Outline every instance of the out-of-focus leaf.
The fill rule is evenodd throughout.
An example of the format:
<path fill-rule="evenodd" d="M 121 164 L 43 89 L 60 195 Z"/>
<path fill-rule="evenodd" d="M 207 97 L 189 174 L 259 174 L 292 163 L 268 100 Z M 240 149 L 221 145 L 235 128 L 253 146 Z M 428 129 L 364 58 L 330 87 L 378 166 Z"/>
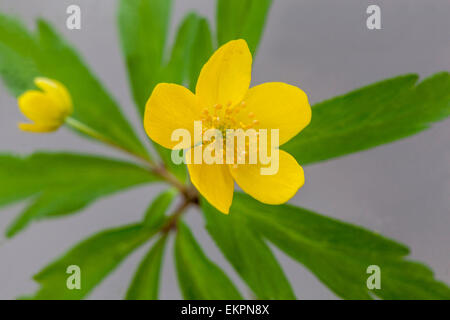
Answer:
<path fill-rule="evenodd" d="M 154 87 L 158 82 L 163 61 L 172 4 L 172 0 L 120 0 L 119 4 L 118 19 L 119 28 L 122 47 L 126 61 L 130 80 L 135 102 L 142 117 L 145 109 L 145 104 L 151 93 Z"/>
<path fill-rule="evenodd" d="M 312 107 L 312 123 L 298 135 L 281 148 L 291 153 L 300 164 L 308 164 L 330 159 L 351 153 L 367 149 L 412 135 L 430 127 L 432 123 L 447 118 L 450 113 L 450 74 L 445 72 L 434 75 L 417 84 L 418 75 L 408 75 L 386 80 L 333 99 L 318 104 Z"/>
<path fill-rule="evenodd" d="M 39 50 L 37 41 L 19 21 L 2 14 L 0 14 L 0 73 L 8 89 L 16 96 L 33 87 L 33 83 L 32 79 L 39 74 L 33 56 Z"/>
<path fill-rule="evenodd" d="M 185 299 L 200 300 L 228 300 L 241 299 L 241 296 L 231 281 L 219 267 L 207 258 L 186 225 L 180 222 L 178 225 L 178 229 L 175 244 L 175 259 L 179 283 L 183 295 Z"/>
<path fill-rule="evenodd" d="M 159 196 L 155 198 L 147 210 L 144 220 L 144 225 L 152 227 L 156 227 L 162 224 L 165 220 L 167 211 L 175 198 L 177 194 L 177 190 L 171 189 L 170 190 L 162 192 Z"/>
<path fill-rule="evenodd" d="M 52 299 L 63 300 L 82 299 L 128 256 L 131 252 L 141 245 L 156 233 L 157 230 L 145 227 L 141 225 L 131 225 L 101 232 L 83 241 L 70 250 L 60 258 L 46 267 L 34 276 L 34 280 L 38 282 L 41 286 L 35 295 L 33 299 L 41 300 Z M 81 289 L 77 289 L 69 290 L 67 286 L 70 275 L 66 273 L 67 268 L 72 265 L 78 266 L 80 269 Z"/>
<path fill-rule="evenodd" d="M 37 153 L 27 157 L 0 154 L 0 206 L 28 198 L 33 197 L 32 202 L 8 229 L 7 235 L 11 237 L 21 230 L 33 220 L 69 214 L 81 209 L 100 197 L 141 184 L 157 180 L 150 172 L 139 166 L 130 163 L 104 158 L 86 155 L 63 153 Z"/>
<path fill-rule="evenodd" d="M 176 40 L 172 50 L 171 58 L 165 70 L 164 75 L 168 82 L 183 84 L 187 84 L 190 89 L 194 92 L 196 83 L 201 69 L 213 52 L 212 37 L 208 21 L 195 13 L 191 13 L 186 16 L 178 30 Z"/>
<path fill-rule="evenodd" d="M 212 40 L 207 20 L 194 13 L 189 13 L 182 22 L 178 30 L 175 42 L 172 49 L 171 57 L 167 65 L 163 67 L 157 82 L 165 82 L 183 84 L 188 84 L 191 90 L 194 90 L 197 78 L 203 65 L 212 53 Z M 160 146 L 155 143 L 155 148 L 158 152 L 166 166 L 172 173 L 182 181 L 187 180 L 187 170 L 184 164 L 177 165 L 171 159 L 171 151 Z"/>
<path fill-rule="evenodd" d="M 213 49 L 212 34 L 208 20 L 204 18 L 199 18 L 199 23 L 197 31 L 192 49 L 192 56 L 189 69 L 188 76 L 188 87 L 193 91 L 194 91 L 198 77 L 203 66 L 208 60 L 213 53 Z"/>
<path fill-rule="evenodd" d="M 201 67 L 207 60 L 212 51 L 212 42 L 210 29 L 207 20 L 193 12 L 188 14 L 181 23 L 176 34 L 176 38 L 170 52 L 170 58 L 165 58 L 164 53 L 166 52 L 168 24 L 170 20 L 170 11 L 172 4 L 172 0 L 121 0 L 119 8 L 119 24 L 122 46 L 127 63 L 130 80 L 134 94 L 136 104 L 142 116 L 144 113 L 145 105 L 154 87 L 161 82 L 184 84 L 198 74 Z"/>
<path fill-rule="evenodd" d="M 276 259 L 269 248 L 258 233 L 250 226 L 251 221 L 245 216 L 238 212 L 225 215 L 219 212 L 206 201 L 202 201 L 202 207 L 206 218 L 208 231 L 218 246 L 236 270 L 253 291 L 258 299 L 295 299 L 295 296 L 290 285 Z"/>
<path fill-rule="evenodd" d="M 433 273 L 424 265 L 406 260 L 405 256 L 409 253 L 408 249 L 404 246 L 365 229 L 322 216 L 307 210 L 288 205 L 276 206 L 263 205 L 245 194 L 237 193 L 234 199 L 230 214 L 246 216 L 250 222 L 250 226 L 262 234 L 282 250 L 308 268 L 325 284 L 340 297 L 348 299 L 370 299 L 375 295 L 384 299 L 450 299 L 450 289 L 444 284 L 434 279 Z M 365 272 L 370 265 L 378 265 L 381 270 L 381 289 L 368 290 L 366 281 L 371 276 Z"/>
<path fill-rule="evenodd" d="M 34 87 L 30 80 L 38 75 L 35 65 L 28 59 L 18 54 L 13 50 L 0 42 L 0 75 L 2 78 L 5 85 L 14 96 L 18 96 L 26 90 Z"/>
<path fill-rule="evenodd" d="M 134 277 L 126 296 L 126 300 L 157 300 L 159 291 L 160 273 L 163 257 L 166 240 L 167 236 L 162 236 L 155 244 L 144 258 L 141 263 Z"/>
<path fill-rule="evenodd" d="M 71 47 L 43 20 L 39 21 L 37 34 L 32 34 L 22 26 L 20 22 L 7 16 L 0 14 L 0 73 L 7 87 L 13 94 L 18 95 L 29 89 L 34 88 L 33 81 L 34 77 L 41 76 L 52 78 L 61 82 L 69 89 L 74 105 L 74 113 L 73 117 L 101 133 L 109 139 L 121 146 L 144 157 L 148 157 L 147 153 L 121 112 L 117 104 L 90 71 L 72 47 Z"/>
<path fill-rule="evenodd" d="M 162 82 L 175 83 L 183 85 L 188 84 L 192 87 L 192 78 L 199 74 L 201 66 L 205 63 L 212 51 L 212 44 L 211 35 L 207 21 L 194 13 L 188 14 L 181 23 L 171 50 L 166 50 L 166 43 L 168 23 L 170 19 L 171 0 L 121 0 L 119 8 L 119 24 L 123 50 L 127 63 L 129 76 L 136 104 L 143 117 L 146 103 L 156 85 Z M 172 162 L 170 151 L 154 143 L 155 148 L 168 169 L 183 182 L 187 177 L 186 165 L 177 165 Z M 165 51 L 170 52 L 170 58 L 164 58 Z"/>
<path fill-rule="evenodd" d="M 166 66 L 164 66 L 160 76 L 160 82 L 167 82 L 183 84 L 187 78 L 189 70 L 190 62 L 195 58 L 193 55 L 193 47 L 199 28 L 200 17 L 195 13 L 189 13 L 183 20 L 180 25 L 177 32 L 175 41 L 171 51 L 171 56 Z"/>
<path fill-rule="evenodd" d="M 231 40 L 240 39 L 245 39 L 247 42 L 252 53 L 255 54 L 261 38 L 272 2 L 272 0 L 217 0 L 217 37 L 219 46 Z"/>

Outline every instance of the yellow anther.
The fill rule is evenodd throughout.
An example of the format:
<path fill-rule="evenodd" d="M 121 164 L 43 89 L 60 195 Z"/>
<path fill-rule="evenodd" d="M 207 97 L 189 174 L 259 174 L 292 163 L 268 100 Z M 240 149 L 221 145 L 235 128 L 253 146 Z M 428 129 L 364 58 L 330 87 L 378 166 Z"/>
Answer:
<path fill-rule="evenodd" d="M 253 124 L 256 125 L 260 124 L 259 123 L 259 121 L 255 119 L 254 121 L 253 119 Z"/>
<path fill-rule="evenodd" d="M 248 115 L 249 118 L 252 118 L 256 115 L 252 112 L 249 112 Z"/>

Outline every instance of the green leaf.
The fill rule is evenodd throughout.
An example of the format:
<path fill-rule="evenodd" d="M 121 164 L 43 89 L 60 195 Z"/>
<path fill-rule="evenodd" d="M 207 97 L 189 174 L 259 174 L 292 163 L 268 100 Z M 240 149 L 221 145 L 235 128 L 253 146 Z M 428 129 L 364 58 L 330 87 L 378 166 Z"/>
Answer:
<path fill-rule="evenodd" d="M 148 157 L 147 153 L 121 112 L 117 104 L 110 96 L 86 66 L 75 50 L 71 47 L 43 20 L 39 21 L 37 34 L 32 34 L 25 29 L 20 22 L 7 16 L 0 14 L 0 74 L 4 80 L 7 87 L 13 94 L 18 95 L 29 89 L 34 88 L 33 79 L 37 76 L 42 76 L 58 80 L 64 84 L 70 92 L 74 105 L 74 113 L 73 117 L 94 129 L 124 148 L 144 157 Z"/>
<path fill-rule="evenodd" d="M 187 83 L 191 91 L 195 92 L 195 86 L 201 69 L 213 52 L 212 37 L 208 21 L 195 13 L 191 13 L 186 16 L 178 30 L 176 39 L 172 51 L 172 55 L 164 73 L 167 82 L 171 82 L 181 84 Z"/>
<path fill-rule="evenodd" d="M 170 18 L 171 1 L 163 0 L 121 0 L 119 8 L 119 25 L 123 50 L 127 63 L 128 71 L 135 102 L 143 117 L 146 103 L 156 85 L 161 82 L 176 83 L 182 85 L 188 83 L 193 88 L 192 78 L 198 75 L 202 66 L 207 60 L 212 51 L 212 44 L 211 35 L 207 21 L 194 13 L 187 14 L 179 26 L 173 46 L 171 50 L 170 59 L 164 56 L 167 34 L 168 23 Z M 186 181 L 187 173 L 185 164 L 175 165 L 171 159 L 171 151 L 164 148 L 154 143 L 155 148 L 166 166 L 179 180 Z"/>
<path fill-rule="evenodd" d="M 450 73 L 443 72 L 426 79 L 417 85 L 418 75 L 408 75 L 386 80 L 333 99 L 318 104 L 312 107 L 312 123 L 297 136 L 281 148 L 291 153 L 300 164 L 309 164 L 330 159 L 370 148 L 412 135 L 430 127 L 432 123 L 447 118 L 450 113 Z"/>
<path fill-rule="evenodd" d="M 5 85 L 12 94 L 16 96 L 33 87 L 31 80 L 38 75 L 35 65 L 27 59 L 21 56 L 11 49 L 0 42 L 0 75 L 2 78 Z"/>
<path fill-rule="evenodd" d="M 217 0 L 217 37 L 219 46 L 222 45 L 231 40 L 240 39 L 245 39 L 247 42 L 252 53 L 255 54 L 261 38 L 272 2 L 272 0 Z"/>
<path fill-rule="evenodd" d="M 192 83 L 191 79 L 198 74 L 201 67 L 207 60 L 212 52 L 212 45 L 211 32 L 207 20 L 193 12 L 186 15 L 178 28 L 173 46 L 171 50 L 170 58 L 166 58 L 164 54 L 166 50 L 166 41 L 172 0 L 121 0 L 119 8 L 119 27 L 123 50 L 127 63 L 130 80 L 136 104 L 143 116 L 146 102 L 157 83 L 164 82 L 183 84 L 188 80 Z"/>
<path fill-rule="evenodd" d="M 197 80 L 200 74 L 201 69 L 208 60 L 213 53 L 214 48 L 211 29 L 208 20 L 204 18 L 200 18 L 196 36 L 193 44 L 189 70 L 188 77 L 188 86 L 194 93 Z"/>
<path fill-rule="evenodd" d="M 154 245 L 144 258 L 135 274 L 126 296 L 126 300 L 154 300 L 158 299 L 159 281 L 160 273 L 166 240 L 167 236 L 163 235 Z M 146 212 L 145 217 L 142 225 L 151 229 L 160 229 L 164 224 L 167 218 L 166 214 L 168 209 L 177 195 L 177 190 L 172 189 L 163 192 L 153 200 Z"/>
<path fill-rule="evenodd" d="M 107 230 L 97 234 L 80 243 L 70 250 L 60 258 L 46 267 L 34 276 L 34 280 L 38 282 L 41 286 L 33 298 L 39 300 L 54 299 L 63 300 L 82 299 L 112 271 L 133 251 L 156 233 L 157 229 L 151 229 L 138 225 L 132 225 L 123 227 Z M 81 289 L 77 289 L 69 290 L 67 286 L 71 275 L 66 273 L 67 268 L 72 265 L 77 265 L 80 269 Z"/>
<path fill-rule="evenodd" d="M 255 230 L 251 228 L 251 221 L 245 216 L 238 213 L 234 214 L 225 215 L 218 211 L 205 201 L 202 201 L 202 207 L 207 223 L 207 229 L 218 246 L 239 274 L 247 283 L 253 291 L 258 299 L 273 299 L 278 300 L 295 299 L 295 296 L 287 279 L 273 254 L 260 235 Z"/>
<path fill-rule="evenodd" d="M 33 58 L 33 54 L 39 51 L 37 42 L 34 36 L 29 33 L 26 29 L 19 21 L 2 14 L 0 14 L 0 73 L 7 88 L 16 96 L 24 92 L 25 90 L 33 88 L 33 78 L 39 75 L 36 64 Z"/>
<path fill-rule="evenodd" d="M 155 198 L 147 210 L 144 220 L 144 225 L 151 227 L 157 227 L 161 225 L 165 220 L 167 211 L 177 195 L 178 191 L 174 189 L 170 189 L 170 190 L 162 192 L 159 196 Z"/>
<path fill-rule="evenodd" d="M 154 87 L 159 81 L 161 68 L 163 64 L 166 41 L 172 4 L 172 0 L 120 0 L 119 5 L 118 20 L 121 42 L 128 69 L 129 76 L 132 88 L 134 99 L 140 113 L 143 117 L 146 102 L 150 95 Z"/>
<path fill-rule="evenodd" d="M 72 213 L 83 208 L 95 200 L 99 198 L 127 188 L 157 180 L 150 172 L 139 166 L 129 163 L 95 156 L 64 153 L 36 153 L 27 157 L 0 154 L 0 206 L 32 197 L 32 202 L 8 229 L 7 234 L 10 238 L 34 220 L 63 215 Z"/>
<path fill-rule="evenodd" d="M 197 78 L 203 65 L 212 53 L 212 41 L 208 23 L 206 19 L 202 18 L 194 13 L 187 15 L 181 24 L 178 30 L 175 42 L 172 49 L 171 57 L 167 65 L 162 68 L 161 75 L 156 82 L 165 82 L 183 84 L 188 83 L 191 90 L 194 90 Z M 171 159 L 171 150 L 166 149 L 154 143 L 155 148 L 168 169 L 178 178 L 182 181 L 186 181 L 187 177 L 187 170 L 184 164 L 177 165 Z"/>
<path fill-rule="evenodd" d="M 305 265 L 309 269 L 326 285 L 340 297 L 348 299 L 371 299 L 373 295 L 386 299 L 450 299 L 450 289 L 444 284 L 434 279 L 433 273 L 424 265 L 406 260 L 405 256 L 409 251 L 406 247 L 391 240 L 359 227 L 328 218 L 307 210 L 288 205 L 276 206 L 264 205 L 241 193 L 236 193 L 230 214 L 241 215 L 248 217 L 251 226 L 293 258 Z M 365 272 L 370 265 L 378 265 L 381 270 L 381 289 L 369 290 L 366 284 L 369 275 Z"/>
<path fill-rule="evenodd" d="M 196 13 L 189 13 L 183 20 L 180 25 L 177 32 L 175 41 L 171 51 L 171 56 L 166 66 L 164 66 L 160 76 L 160 82 L 167 82 L 183 84 L 188 75 L 190 62 L 194 58 L 192 54 L 193 52 L 193 46 L 198 30 L 200 18 Z"/>
<path fill-rule="evenodd" d="M 126 299 L 129 300 L 157 300 L 158 297 L 160 274 L 164 251 L 167 236 L 162 236 L 155 244 L 142 261 L 134 277 L 131 285 L 127 292 Z"/>
<path fill-rule="evenodd" d="M 181 288 L 182 293 L 185 299 L 190 300 L 230 300 L 241 299 L 241 296 L 231 281 L 219 267 L 208 259 L 203 252 L 190 231 L 186 225 L 180 222 L 178 225 L 178 230 L 175 243 L 175 259 L 179 283 Z"/>

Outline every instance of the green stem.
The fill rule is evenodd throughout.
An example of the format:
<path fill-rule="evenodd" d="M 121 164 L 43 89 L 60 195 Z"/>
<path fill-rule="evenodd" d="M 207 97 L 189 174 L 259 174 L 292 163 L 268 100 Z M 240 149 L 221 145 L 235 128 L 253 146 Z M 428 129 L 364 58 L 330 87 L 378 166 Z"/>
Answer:
<path fill-rule="evenodd" d="M 132 156 L 145 163 L 149 168 L 152 173 L 160 177 L 166 181 L 170 184 L 174 186 L 183 194 L 186 199 L 195 199 L 195 194 L 187 186 L 182 183 L 174 176 L 170 173 L 162 166 L 158 166 L 152 161 L 148 158 L 140 155 L 119 145 L 107 137 L 106 137 L 97 131 L 83 123 L 71 117 L 67 117 L 65 121 L 67 125 L 73 128 L 78 130 L 83 133 L 112 147 L 128 154 Z"/>
<path fill-rule="evenodd" d="M 167 224 L 163 226 L 161 231 L 166 234 L 171 230 L 175 228 L 179 218 L 190 204 L 198 204 L 198 193 L 196 189 L 181 182 L 162 165 L 158 166 L 148 158 L 140 155 L 119 145 L 107 137 L 81 122 L 71 117 L 67 117 L 65 121 L 67 125 L 83 133 L 112 147 L 128 154 L 144 162 L 148 166 L 150 171 L 178 189 L 183 196 L 184 200 L 180 207 L 176 210 L 169 220 Z"/>
<path fill-rule="evenodd" d="M 167 222 L 162 226 L 161 231 L 164 235 L 168 233 L 172 230 L 176 229 L 179 218 L 191 204 L 192 203 L 193 203 L 191 199 L 184 199 L 183 203 L 177 208 L 169 218 Z"/>
<path fill-rule="evenodd" d="M 71 127 L 108 145 L 123 152 L 127 153 L 132 156 L 139 159 L 140 161 L 144 161 L 147 164 L 154 166 L 154 163 L 148 158 L 138 154 L 119 145 L 107 137 L 106 137 L 97 131 L 88 126 L 81 122 L 71 117 L 66 117 L 65 123 Z"/>

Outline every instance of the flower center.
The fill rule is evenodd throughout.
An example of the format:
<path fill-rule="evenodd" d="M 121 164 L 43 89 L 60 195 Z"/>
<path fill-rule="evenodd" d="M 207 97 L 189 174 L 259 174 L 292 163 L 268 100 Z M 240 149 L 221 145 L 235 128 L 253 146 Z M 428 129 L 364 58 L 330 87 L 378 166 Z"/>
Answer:
<path fill-rule="evenodd" d="M 225 137 L 226 129 L 241 129 L 245 130 L 253 128 L 260 123 L 258 120 L 253 118 L 255 117 L 254 112 L 248 112 L 247 115 L 246 120 L 242 120 L 242 119 L 246 117 L 239 117 L 241 120 L 236 119 L 240 115 L 245 112 L 247 102 L 243 101 L 233 106 L 231 102 L 228 103 L 224 109 L 223 105 L 219 104 L 214 105 L 211 112 L 207 107 L 202 112 L 202 116 L 201 120 L 205 132 L 210 129 L 216 129 L 222 132 Z"/>
<path fill-rule="evenodd" d="M 207 131 L 212 129 L 217 130 L 221 133 L 223 139 L 222 148 L 226 151 L 222 153 L 225 160 L 227 153 L 230 154 L 233 159 L 234 166 L 236 167 L 238 163 L 247 163 L 249 156 L 249 152 L 256 152 L 257 148 L 251 148 L 252 141 L 251 137 L 253 134 L 246 130 L 253 129 L 259 124 L 253 112 L 246 112 L 246 102 L 243 101 L 233 106 L 230 101 L 225 107 L 223 105 L 219 104 L 214 105 L 213 108 L 205 108 L 202 112 L 202 135 Z M 244 144 L 237 142 L 235 138 L 242 134 L 245 141 Z M 227 150 L 227 141 L 231 139 L 233 140 L 233 146 L 232 150 Z M 214 136 L 210 141 L 204 142 L 204 145 L 207 146 L 215 142 Z M 253 133 L 256 139 L 252 140 L 258 144 L 258 132 L 254 131 Z M 233 129 L 232 134 L 231 135 L 229 129 Z"/>

